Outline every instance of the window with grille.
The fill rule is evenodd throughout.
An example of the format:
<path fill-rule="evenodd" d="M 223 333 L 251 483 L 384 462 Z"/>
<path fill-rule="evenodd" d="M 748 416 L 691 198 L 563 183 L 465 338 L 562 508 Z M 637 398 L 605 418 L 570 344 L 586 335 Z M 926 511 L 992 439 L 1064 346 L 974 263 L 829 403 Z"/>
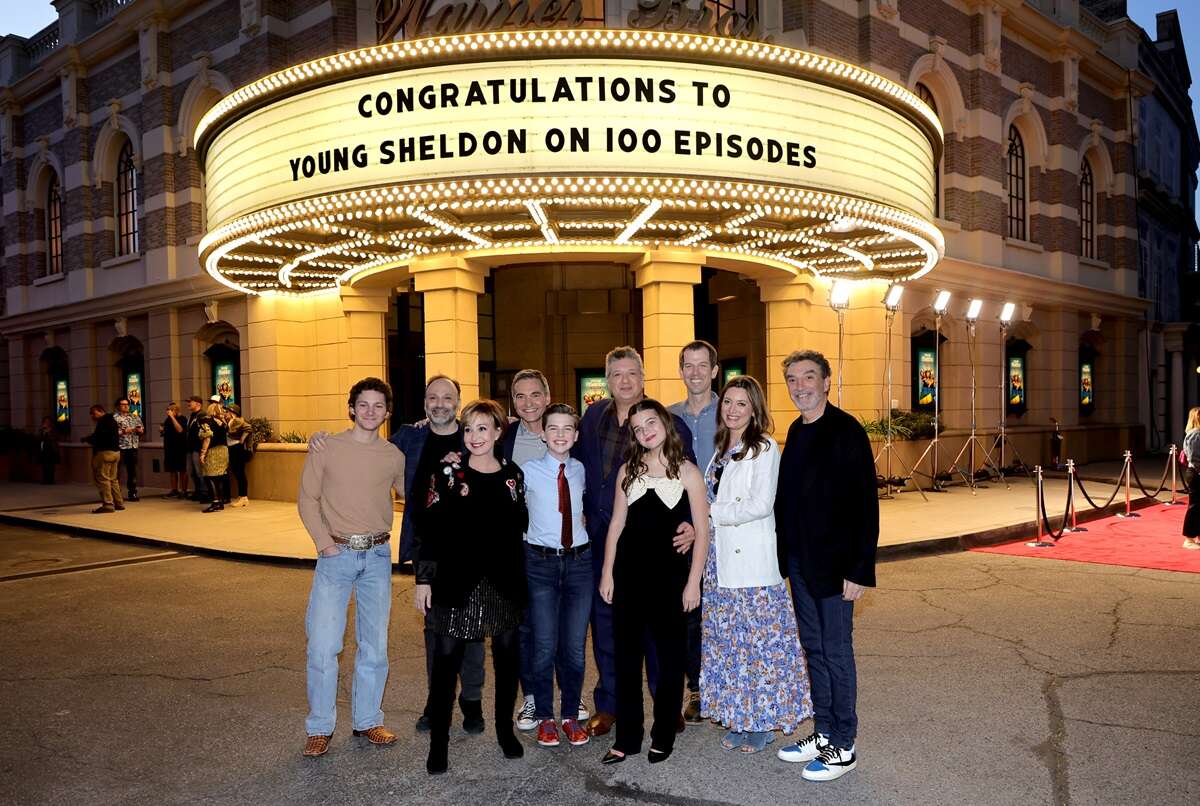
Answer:
<path fill-rule="evenodd" d="M 1015 239 L 1027 240 L 1026 217 L 1026 161 L 1023 141 L 1015 126 L 1010 126 L 1007 152 L 1008 206 L 1008 236 Z"/>
<path fill-rule="evenodd" d="M 57 175 L 51 174 L 49 185 L 47 193 L 45 213 L 46 219 L 46 238 L 47 250 L 46 273 L 50 275 L 61 274 L 63 269 L 62 264 L 62 200 L 60 186 Z"/>
<path fill-rule="evenodd" d="M 1084 258 L 1095 259 L 1094 229 L 1095 213 L 1093 172 L 1088 160 L 1084 159 L 1081 166 L 1080 183 L 1080 202 L 1079 206 L 1080 216 L 1081 249 L 1080 253 Z"/>
<path fill-rule="evenodd" d="M 117 223 L 116 234 L 116 254 L 121 256 L 138 253 L 137 188 L 137 177 L 132 144 L 127 140 L 118 157 L 115 190 L 115 205 Z"/>
<path fill-rule="evenodd" d="M 935 115 L 939 115 L 937 104 L 932 93 L 928 87 L 922 83 L 918 83 L 915 88 L 917 96 L 933 111 Z M 940 161 L 935 171 L 935 184 L 934 213 L 936 217 L 942 217 L 941 202 L 942 164 Z"/>

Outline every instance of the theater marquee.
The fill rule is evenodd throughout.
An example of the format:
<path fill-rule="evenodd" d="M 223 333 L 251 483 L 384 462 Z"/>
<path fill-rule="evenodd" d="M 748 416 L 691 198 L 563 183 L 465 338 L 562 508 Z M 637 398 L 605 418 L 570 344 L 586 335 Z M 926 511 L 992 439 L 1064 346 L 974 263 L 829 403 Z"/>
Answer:
<path fill-rule="evenodd" d="M 767 262 L 799 271 L 905 278 L 925 272 L 941 257 L 942 237 L 932 225 L 935 170 L 942 138 L 935 116 L 905 89 L 857 67 L 786 48 L 695 35 L 591 30 L 488 33 L 393 43 L 292 68 L 233 93 L 202 120 L 196 142 L 206 171 L 207 226 L 202 253 L 212 276 L 248 292 L 330 289 L 362 272 L 432 254 L 636 245 L 685 247 Z"/>

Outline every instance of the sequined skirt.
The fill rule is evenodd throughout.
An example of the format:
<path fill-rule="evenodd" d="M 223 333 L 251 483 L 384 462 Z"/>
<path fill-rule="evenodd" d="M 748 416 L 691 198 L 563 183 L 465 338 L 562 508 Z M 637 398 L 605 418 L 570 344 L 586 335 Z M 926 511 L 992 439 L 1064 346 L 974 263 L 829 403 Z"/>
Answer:
<path fill-rule="evenodd" d="M 519 626 L 522 616 L 522 607 L 505 598 L 485 577 L 470 594 L 464 606 L 460 607 L 433 606 L 430 610 L 427 624 L 434 632 L 465 640 L 478 640 L 501 633 Z"/>

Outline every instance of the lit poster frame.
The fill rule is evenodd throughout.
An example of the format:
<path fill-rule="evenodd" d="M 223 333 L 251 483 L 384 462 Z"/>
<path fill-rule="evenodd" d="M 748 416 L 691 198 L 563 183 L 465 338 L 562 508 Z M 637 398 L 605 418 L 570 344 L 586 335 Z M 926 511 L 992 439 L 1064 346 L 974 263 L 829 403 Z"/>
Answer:
<path fill-rule="evenodd" d="M 595 370 L 576 370 L 580 417 L 586 411 L 588 407 L 597 401 L 611 397 L 607 385 L 606 377 L 601 369 Z"/>
<path fill-rule="evenodd" d="M 915 405 L 920 408 L 932 410 L 935 403 L 937 378 L 937 351 L 933 348 L 917 348 L 915 352 L 913 384 L 917 391 L 915 398 Z"/>
<path fill-rule="evenodd" d="M 1013 355 L 1008 358 L 1007 402 L 1010 412 L 1024 411 L 1026 406 L 1026 369 L 1024 356 Z"/>
<path fill-rule="evenodd" d="M 131 372 L 126 374 L 125 379 L 125 393 L 130 405 L 130 414 L 134 414 L 144 418 L 143 401 L 143 393 L 142 374 L 139 372 Z"/>
<path fill-rule="evenodd" d="M 55 421 L 58 426 L 67 426 L 70 422 L 70 406 L 69 383 L 67 379 L 63 378 L 55 380 Z"/>
<path fill-rule="evenodd" d="M 1090 361 L 1080 361 L 1079 390 L 1080 396 L 1079 401 L 1081 413 L 1090 414 L 1094 409 L 1095 404 L 1094 377 L 1094 364 Z"/>
<path fill-rule="evenodd" d="M 214 364 L 213 371 L 213 384 L 215 393 L 221 398 L 222 405 L 227 406 L 237 402 L 237 381 L 235 365 L 231 362 L 222 362 Z"/>

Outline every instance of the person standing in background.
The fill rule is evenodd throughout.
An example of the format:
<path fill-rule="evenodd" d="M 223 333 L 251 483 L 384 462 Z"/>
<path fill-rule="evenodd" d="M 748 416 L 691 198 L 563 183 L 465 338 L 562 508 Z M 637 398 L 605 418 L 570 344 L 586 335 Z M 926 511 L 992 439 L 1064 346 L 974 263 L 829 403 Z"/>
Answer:
<path fill-rule="evenodd" d="M 164 470 L 169 475 L 171 488 L 165 497 L 176 498 L 186 498 L 188 491 L 188 471 L 187 428 L 186 421 L 180 413 L 178 403 L 172 402 L 167 405 L 166 415 L 160 427 L 164 452 Z"/>
<path fill-rule="evenodd" d="M 248 494 L 248 483 L 246 473 L 246 465 L 250 457 L 246 442 L 249 432 L 248 422 L 241 417 L 241 407 L 236 404 L 230 404 L 226 410 L 227 414 L 226 421 L 227 435 L 226 442 L 229 454 L 230 474 L 237 484 L 238 494 L 236 498 L 231 498 L 230 507 L 244 507 L 249 503 Z"/>
<path fill-rule="evenodd" d="M 118 473 L 118 465 L 120 460 L 119 443 L 119 427 L 111 414 L 106 413 L 102 405 L 93 403 L 88 412 L 95 424 L 93 433 L 82 439 L 92 446 L 92 471 L 102 505 L 92 510 L 93 514 L 102 514 L 125 509 L 121 494 Z"/>
<path fill-rule="evenodd" d="M 1200 549 L 1200 407 L 1194 407 L 1189 411 L 1182 451 L 1187 461 L 1186 477 L 1189 494 L 1188 505 L 1185 515 L 1183 527 L 1183 548 L 1190 550 Z"/>
<path fill-rule="evenodd" d="M 48 416 L 43 418 L 39 434 L 38 461 L 42 471 L 42 484 L 51 485 L 55 483 L 55 475 L 56 467 L 61 460 L 57 436 L 53 424 L 53 418 Z"/>
<path fill-rule="evenodd" d="M 127 501 L 139 501 L 137 489 L 140 438 L 144 431 L 142 419 L 138 414 L 131 412 L 131 404 L 128 398 L 120 398 L 117 402 L 117 411 L 114 417 L 118 426 L 121 465 L 125 468 L 128 494 Z"/>

